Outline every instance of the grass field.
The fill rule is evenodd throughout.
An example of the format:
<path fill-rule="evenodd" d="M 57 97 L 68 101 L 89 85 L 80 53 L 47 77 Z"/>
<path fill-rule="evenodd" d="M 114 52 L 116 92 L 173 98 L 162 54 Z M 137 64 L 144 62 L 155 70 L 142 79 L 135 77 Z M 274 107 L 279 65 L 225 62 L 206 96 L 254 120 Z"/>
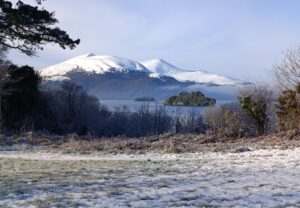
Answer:
<path fill-rule="evenodd" d="M 92 155 L 80 156 L 51 154 L 37 151 L 0 151 L 0 207 L 289 207 L 300 207 L 300 148 L 291 150 L 259 150 L 241 153 L 201 153 L 169 155 L 165 154 L 117 155 Z"/>

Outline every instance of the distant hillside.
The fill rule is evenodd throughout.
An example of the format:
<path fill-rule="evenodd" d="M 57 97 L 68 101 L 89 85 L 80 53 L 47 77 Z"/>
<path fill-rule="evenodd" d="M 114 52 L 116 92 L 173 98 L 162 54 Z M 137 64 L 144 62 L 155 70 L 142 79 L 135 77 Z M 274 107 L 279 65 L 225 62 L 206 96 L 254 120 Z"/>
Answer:
<path fill-rule="evenodd" d="M 149 97 L 143 96 L 145 97 L 138 97 L 134 99 L 134 101 L 139 102 L 155 102 L 156 101 L 154 97 Z"/>

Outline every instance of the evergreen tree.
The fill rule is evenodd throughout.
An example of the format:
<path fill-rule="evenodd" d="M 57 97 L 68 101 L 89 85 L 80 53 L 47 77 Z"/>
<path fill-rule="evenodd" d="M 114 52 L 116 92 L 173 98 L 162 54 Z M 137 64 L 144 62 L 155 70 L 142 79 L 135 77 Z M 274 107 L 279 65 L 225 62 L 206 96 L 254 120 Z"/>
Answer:
<path fill-rule="evenodd" d="M 265 129 L 267 121 L 267 103 L 262 99 L 256 102 L 253 100 L 251 96 L 242 96 L 244 97 L 239 97 L 239 100 L 241 107 L 248 115 L 249 116 L 254 119 L 257 125 L 258 134 L 261 135 L 262 135 L 265 133 Z"/>
<path fill-rule="evenodd" d="M 18 129 L 25 126 L 28 127 L 34 125 L 33 118 L 34 117 L 39 104 L 39 92 L 38 87 L 40 80 L 40 78 L 36 71 L 31 67 L 27 66 L 19 67 L 15 65 L 10 65 L 8 69 L 8 73 L 9 79 L 4 83 L 3 90 L 7 93 L 2 96 L 2 106 L 3 120 L 6 127 L 14 129 L 14 128 Z"/>
<path fill-rule="evenodd" d="M 79 39 L 75 40 L 71 39 L 68 34 L 64 31 L 57 27 L 52 27 L 59 21 L 54 17 L 54 12 L 50 12 L 44 9 L 40 9 L 39 7 L 26 4 L 19 0 L 15 5 L 9 1 L 4 0 L 0 0 L 0 46 L 4 46 L 8 48 L 16 49 L 28 55 L 34 55 L 37 49 L 43 49 L 42 45 L 49 43 L 53 43 L 57 44 L 64 49 L 68 47 L 72 49 L 81 41 Z"/>

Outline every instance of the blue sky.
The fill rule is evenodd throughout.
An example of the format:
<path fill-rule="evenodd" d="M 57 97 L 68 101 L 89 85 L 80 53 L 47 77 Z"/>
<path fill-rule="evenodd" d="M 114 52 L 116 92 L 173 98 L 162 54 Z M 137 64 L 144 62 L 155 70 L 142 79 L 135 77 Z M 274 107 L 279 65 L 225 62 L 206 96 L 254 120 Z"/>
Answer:
<path fill-rule="evenodd" d="M 16 64 L 28 64 L 38 68 L 42 68 L 81 54 L 92 52 L 99 55 L 114 55 L 139 61 L 156 58 L 161 58 L 181 68 L 188 69 L 200 69 L 250 81 L 271 81 L 271 73 L 272 65 L 280 61 L 284 50 L 300 44 L 300 29 L 299 25 L 300 19 L 300 1 L 294 0 L 84 0 L 48 0 L 42 4 L 47 9 L 56 12 L 56 16 L 60 21 L 59 26 L 67 31 L 72 37 L 81 39 L 81 44 L 75 50 L 62 50 L 57 46 L 47 45 L 44 51 L 39 52 L 37 57 L 30 58 L 16 52 L 11 52 L 10 57 Z M 25 2 L 31 3 L 35 1 L 27 0 Z"/>

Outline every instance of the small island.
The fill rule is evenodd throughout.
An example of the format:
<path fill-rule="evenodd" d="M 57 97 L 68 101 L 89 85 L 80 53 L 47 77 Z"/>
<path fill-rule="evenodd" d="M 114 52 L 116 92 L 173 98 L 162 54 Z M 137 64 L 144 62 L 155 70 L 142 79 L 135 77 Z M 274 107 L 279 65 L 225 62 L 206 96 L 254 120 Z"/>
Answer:
<path fill-rule="evenodd" d="M 164 104 L 170 106 L 212 106 L 216 104 L 216 99 L 207 97 L 201 92 L 200 91 L 197 91 L 193 92 L 182 92 L 177 96 L 172 96 L 168 99 L 166 100 Z"/>
<path fill-rule="evenodd" d="M 156 101 L 154 97 L 150 97 L 144 96 L 146 97 L 138 97 L 133 101 L 140 102 L 155 102 Z"/>

